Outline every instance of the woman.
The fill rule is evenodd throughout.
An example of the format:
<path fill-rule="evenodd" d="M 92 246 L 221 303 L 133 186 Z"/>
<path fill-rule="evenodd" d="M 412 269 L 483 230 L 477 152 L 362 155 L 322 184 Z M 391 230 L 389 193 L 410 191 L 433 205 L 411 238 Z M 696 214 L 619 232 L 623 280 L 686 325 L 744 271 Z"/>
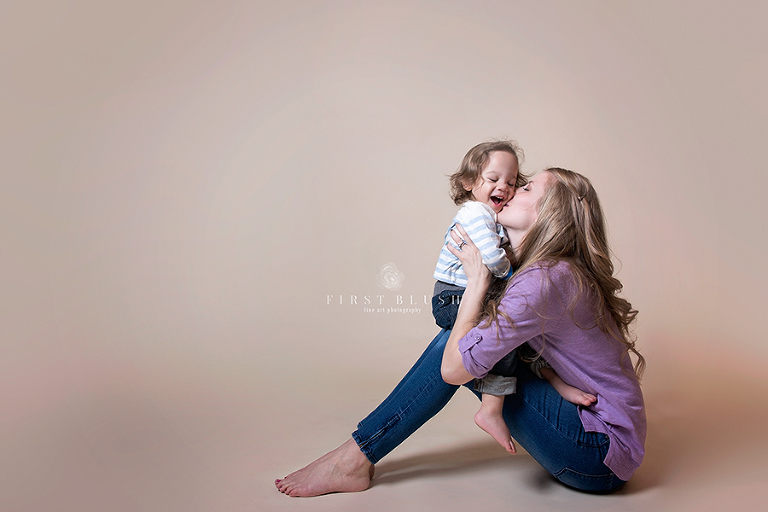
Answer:
<path fill-rule="evenodd" d="M 628 330 L 637 313 L 618 293 L 622 285 L 613 275 L 602 212 L 597 196 L 588 179 L 571 171 L 551 167 L 520 189 L 498 215 L 498 221 L 506 228 L 516 261 L 516 272 L 501 291 L 489 293 L 491 278 L 476 249 L 462 229 L 453 237 L 463 249 L 450 248 L 463 264 L 469 278 L 453 331 L 442 330 L 390 395 L 360 424 L 350 440 L 304 468 L 275 483 L 279 491 L 292 496 L 311 496 L 332 492 L 353 492 L 368 488 L 375 464 L 445 406 L 461 384 L 483 377 L 496 362 L 524 343 L 543 356 L 566 383 L 599 397 L 593 405 L 581 408 L 566 401 L 544 380 L 535 377 L 524 364 L 517 365 L 518 392 L 505 398 L 504 418 L 513 437 L 553 476 L 568 486 L 591 492 L 613 492 L 628 480 L 643 460 L 646 423 L 639 378 L 645 362 L 636 350 Z M 638 356 L 634 367 L 629 352 Z"/>

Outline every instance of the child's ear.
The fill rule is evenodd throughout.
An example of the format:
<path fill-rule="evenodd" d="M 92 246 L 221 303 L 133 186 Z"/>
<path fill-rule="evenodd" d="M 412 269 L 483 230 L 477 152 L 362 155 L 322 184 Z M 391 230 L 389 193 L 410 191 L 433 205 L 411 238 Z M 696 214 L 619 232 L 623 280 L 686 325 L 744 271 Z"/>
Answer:
<path fill-rule="evenodd" d="M 467 191 L 471 192 L 474 186 L 474 182 L 473 181 L 468 179 L 463 179 L 462 182 L 463 188 Z"/>

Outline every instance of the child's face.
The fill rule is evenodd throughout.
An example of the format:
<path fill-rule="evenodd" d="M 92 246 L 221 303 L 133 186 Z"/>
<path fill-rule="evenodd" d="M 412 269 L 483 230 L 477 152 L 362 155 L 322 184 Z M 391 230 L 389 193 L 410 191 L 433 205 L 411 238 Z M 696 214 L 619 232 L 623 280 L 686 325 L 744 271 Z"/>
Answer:
<path fill-rule="evenodd" d="M 517 158 L 512 154 L 505 151 L 495 151 L 490 153 L 488 161 L 475 182 L 471 187 L 465 185 L 465 189 L 471 191 L 474 200 L 484 203 L 498 213 L 509 200 L 514 196 L 516 179 L 518 174 L 518 165 Z"/>

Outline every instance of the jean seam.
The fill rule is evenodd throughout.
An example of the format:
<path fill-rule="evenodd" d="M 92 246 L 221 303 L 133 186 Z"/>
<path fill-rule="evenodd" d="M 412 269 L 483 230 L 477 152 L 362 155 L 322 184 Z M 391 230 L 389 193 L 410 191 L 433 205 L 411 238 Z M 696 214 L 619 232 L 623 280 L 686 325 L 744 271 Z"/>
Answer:
<path fill-rule="evenodd" d="M 588 474 L 580 472 L 571 468 L 567 466 L 562 467 L 554 476 L 560 476 L 563 472 L 567 471 L 576 475 L 587 478 L 593 479 L 604 478 L 613 476 L 613 472 L 609 471 L 608 473 L 602 474 Z"/>
<path fill-rule="evenodd" d="M 555 431 L 563 438 L 569 441 L 573 441 L 577 444 L 579 444 L 578 440 L 574 440 L 564 434 L 558 427 L 558 423 L 554 423 L 539 411 L 539 409 L 535 407 L 520 394 L 516 395 L 523 401 L 546 422 L 555 427 Z M 560 408 L 558 408 L 557 415 L 557 420 L 559 420 Z"/>
<path fill-rule="evenodd" d="M 401 419 L 401 415 L 396 413 L 393 417 L 392 415 L 383 426 L 372 434 L 368 436 L 365 440 L 361 440 L 359 444 L 361 448 L 368 446 L 374 442 L 388 429 L 395 423 Z"/>
<path fill-rule="evenodd" d="M 411 407 L 424 393 L 426 388 L 431 386 L 438 379 L 432 378 L 419 390 L 418 394 L 414 396 L 414 398 L 407 403 L 404 407 L 398 410 L 397 414 L 397 418 L 401 419 L 402 417 Z M 442 380 L 442 377 L 439 378 Z"/>
<path fill-rule="evenodd" d="M 584 443 L 577 439 L 572 439 L 561 432 L 559 428 L 556 428 L 555 429 L 560 436 L 568 440 L 575 442 L 577 445 L 587 447 L 600 447 L 604 446 L 610 442 L 610 437 L 605 433 L 594 431 L 597 434 L 601 434 L 605 435 L 606 441 L 595 444 Z M 518 394 L 521 400 L 527 404 L 545 421 L 551 425 L 558 427 L 560 415 L 561 407 L 558 408 L 556 422 L 554 423 L 545 416 L 535 407 L 520 394 Z M 585 433 L 589 433 L 584 428 L 582 423 L 582 428 Z M 565 400 L 561 396 L 561 400 Z"/>
<path fill-rule="evenodd" d="M 421 388 L 414 398 L 388 418 L 385 424 L 371 435 L 367 436 L 365 440 L 358 440 L 359 435 L 353 436 L 361 450 L 371 462 L 375 464 L 379 460 L 373 460 L 375 459 L 370 452 L 369 446 L 373 443 L 395 424 L 402 420 L 404 416 L 412 406 L 424 393 L 426 388 L 431 386 L 437 379 L 432 378 Z M 358 425 L 358 433 L 360 426 Z"/>
<path fill-rule="evenodd" d="M 567 466 L 565 466 L 553 475 L 557 480 L 570 486 L 567 482 L 563 482 L 561 478 L 564 474 L 568 473 L 577 477 L 593 483 L 598 482 L 602 480 L 602 489 L 593 489 L 594 492 L 603 492 L 611 490 L 613 486 L 611 485 L 615 479 L 615 475 L 611 470 L 607 473 L 598 475 L 582 473 Z"/>

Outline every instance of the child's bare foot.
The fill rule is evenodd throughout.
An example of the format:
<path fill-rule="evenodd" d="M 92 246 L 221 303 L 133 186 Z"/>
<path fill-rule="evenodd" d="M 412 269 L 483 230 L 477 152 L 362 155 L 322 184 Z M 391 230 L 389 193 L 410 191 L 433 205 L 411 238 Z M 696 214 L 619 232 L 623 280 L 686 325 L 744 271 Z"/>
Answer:
<path fill-rule="evenodd" d="M 374 473 L 374 467 L 360 450 L 354 440 L 350 439 L 342 445 L 301 469 L 281 479 L 275 480 L 275 485 L 280 492 L 292 497 L 308 497 L 335 492 L 355 492 L 362 491 L 368 488 Z"/>
<path fill-rule="evenodd" d="M 567 401 L 576 405 L 589 406 L 597 400 L 597 397 L 567 384 L 557 377 L 551 382 L 558 393 Z"/>
<path fill-rule="evenodd" d="M 505 450 L 511 454 L 515 454 L 516 450 L 509 430 L 500 413 L 496 413 L 485 408 L 481 407 L 475 415 L 475 423 L 483 430 L 490 434 Z"/>
<path fill-rule="evenodd" d="M 548 368 L 542 368 L 541 371 L 542 376 L 547 380 L 564 399 L 576 405 L 589 406 L 597 400 L 596 396 L 569 385 L 564 382 L 554 371 Z"/>
<path fill-rule="evenodd" d="M 597 397 L 591 394 L 582 391 L 569 385 L 567 390 L 560 391 L 561 396 L 566 400 L 576 405 L 589 406 L 597 400 Z"/>

